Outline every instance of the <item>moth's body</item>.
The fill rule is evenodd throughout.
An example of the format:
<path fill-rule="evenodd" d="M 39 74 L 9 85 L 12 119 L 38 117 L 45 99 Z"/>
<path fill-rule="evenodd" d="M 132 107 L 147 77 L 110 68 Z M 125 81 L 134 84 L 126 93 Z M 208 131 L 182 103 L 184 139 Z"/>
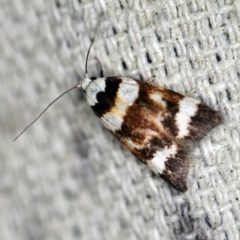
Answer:
<path fill-rule="evenodd" d="M 187 191 L 187 176 L 189 167 L 189 163 L 186 157 L 185 146 L 192 140 L 199 139 L 221 122 L 221 118 L 217 112 L 197 100 L 151 84 L 150 83 L 126 77 L 120 77 L 115 76 L 103 78 L 86 78 L 82 81 L 81 85 L 85 92 L 87 101 L 95 113 L 101 120 L 105 127 L 125 146 L 137 157 L 145 164 L 149 166 L 151 170 L 160 176 L 168 182 L 175 188 L 181 191 Z"/>

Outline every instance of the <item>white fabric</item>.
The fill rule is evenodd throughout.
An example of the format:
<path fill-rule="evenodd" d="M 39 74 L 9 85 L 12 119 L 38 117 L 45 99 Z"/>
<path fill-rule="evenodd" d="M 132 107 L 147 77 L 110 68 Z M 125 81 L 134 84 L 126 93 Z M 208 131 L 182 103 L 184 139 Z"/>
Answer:
<path fill-rule="evenodd" d="M 239 120 L 240 116 L 240 66 L 239 62 L 240 54 L 240 1 L 192 0 L 151 1 L 147 0 L 118 1 L 36 0 L 2 0 L 0 4 L 0 34 L 1 38 L 0 51 L 0 77 L 1 81 L 0 96 L 0 132 L 1 136 L 0 149 L 0 224 L 1 240 L 58 239 L 78 239 L 84 240 L 117 239 L 239 239 L 240 213 L 240 150 Z M 87 50 L 101 11 L 104 15 L 88 63 L 89 77 L 98 76 L 99 68 L 95 55 L 99 58 L 103 66 L 105 76 L 118 75 L 147 79 L 156 74 L 154 82 L 183 94 L 193 95 L 210 106 L 220 111 L 226 121 L 195 145 L 190 154 L 191 167 L 189 175 L 189 192 L 185 194 L 178 193 L 160 178 L 152 176 L 149 170 L 118 143 L 102 126 L 85 101 L 80 89 L 73 91 L 53 105 L 23 136 L 13 143 L 12 139 L 48 104 L 63 91 L 75 85 L 85 76 L 84 67 Z"/>

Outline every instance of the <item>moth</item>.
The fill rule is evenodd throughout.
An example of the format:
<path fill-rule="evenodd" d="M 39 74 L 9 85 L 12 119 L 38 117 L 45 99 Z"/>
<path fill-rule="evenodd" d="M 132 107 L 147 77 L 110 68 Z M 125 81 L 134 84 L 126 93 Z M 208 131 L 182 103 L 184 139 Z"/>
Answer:
<path fill-rule="evenodd" d="M 101 72 L 100 77 L 88 77 L 87 66 L 89 53 L 96 36 L 96 31 L 87 53 L 85 68 L 86 77 L 80 83 L 62 94 L 56 99 L 30 124 L 13 140 L 15 140 L 29 127 L 57 100 L 62 96 L 73 89 L 78 88 L 82 88 L 86 96 L 87 102 L 95 114 L 109 131 L 128 149 L 141 161 L 173 187 L 182 192 L 188 191 L 187 178 L 189 168 L 189 161 L 187 157 L 187 148 L 191 142 L 200 139 L 215 127 L 221 123 L 222 119 L 218 112 L 207 106 L 198 100 L 152 84 L 153 77 L 147 81 L 143 81 L 123 76 L 118 76 L 104 77 L 101 64 Z"/>

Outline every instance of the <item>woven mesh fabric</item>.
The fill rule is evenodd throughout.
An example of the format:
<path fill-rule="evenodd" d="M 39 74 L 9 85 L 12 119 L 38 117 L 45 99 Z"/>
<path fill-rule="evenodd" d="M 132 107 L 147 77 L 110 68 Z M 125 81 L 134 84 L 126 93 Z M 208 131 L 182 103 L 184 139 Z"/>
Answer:
<path fill-rule="evenodd" d="M 1 135 L 0 152 L 0 224 L 1 240 L 59 239 L 81 239 L 86 240 L 113 239 L 239 239 L 240 230 L 240 150 L 239 122 L 240 116 L 240 28 L 240 0 L 173 0 L 163 1 L 133 0 L 95 1 L 59 0 L 55 1 L 41 0 L 1 0 L 0 5 L 1 40 L 0 49 L 1 56 L 0 71 L 1 84 L 0 93 L 0 131 Z M 177 192 L 161 179 L 153 176 L 149 170 L 116 141 L 102 126 L 85 101 L 83 92 L 77 89 L 61 99 L 30 129 L 14 144 L 12 140 L 43 108 L 62 92 L 78 83 L 84 76 L 84 64 L 87 50 L 97 22 L 104 11 L 104 15 L 88 63 L 89 76 L 98 76 L 99 70 L 95 55 L 101 60 L 104 70 L 105 76 L 120 75 L 146 80 L 156 74 L 154 83 L 184 94 L 191 94 L 220 112 L 226 121 L 205 137 L 202 141 L 195 143 L 189 154 L 191 165 L 189 176 L 189 191 L 185 194 Z"/>

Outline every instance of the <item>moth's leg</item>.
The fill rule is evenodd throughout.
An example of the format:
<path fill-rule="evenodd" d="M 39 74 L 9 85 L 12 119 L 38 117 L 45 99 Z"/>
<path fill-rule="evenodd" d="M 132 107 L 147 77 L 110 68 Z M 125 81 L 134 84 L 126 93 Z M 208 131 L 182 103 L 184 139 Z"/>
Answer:
<path fill-rule="evenodd" d="M 95 58 L 98 62 L 100 66 L 100 77 L 104 77 L 104 74 L 101 62 L 100 61 L 96 56 Z"/>
<path fill-rule="evenodd" d="M 157 76 L 153 75 L 153 76 L 145 82 L 150 83 L 155 79 L 155 77 Z"/>
<path fill-rule="evenodd" d="M 187 94 L 186 96 L 189 97 L 193 97 L 196 93 L 198 91 L 194 90 L 193 91 Z"/>

